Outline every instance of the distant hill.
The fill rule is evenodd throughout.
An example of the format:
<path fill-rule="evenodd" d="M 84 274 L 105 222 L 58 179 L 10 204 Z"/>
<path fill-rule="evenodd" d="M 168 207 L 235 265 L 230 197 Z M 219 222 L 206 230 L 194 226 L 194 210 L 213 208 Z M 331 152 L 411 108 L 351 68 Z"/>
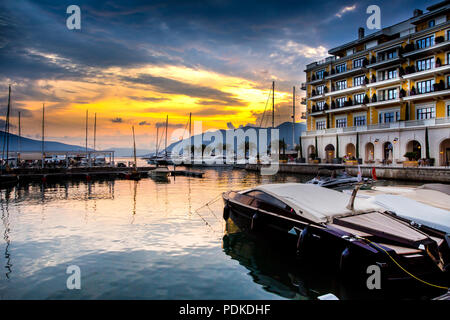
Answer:
<path fill-rule="evenodd" d="M 52 151 L 85 151 L 85 147 L 74 145 L 66 144 L 58 142 L 50 141 L 44 141 L 44 146 L 45 150 Z M 41 151 L 42 142 L 40 140 L 36 140 L 24 137 L 20 137 L 20 148 L 22 152 L 31 151 Z M 19 136 L 11 133 L 9 135 L 9 151 L 19 151 Z M 3 149 L 4 138 L 6 133 L 4 131 L 0 131 L 0 150 L 4 150 Z"/>
<path fill-rule="evenodd" d="M 292 122 L 285 122 L 276 127 L 276 129 L 279 129 L 279 136 L 280 140 L 284 140 L 287 145 L 287 149 L 293 149 L 292 142 L 292 133 L 293 135 L 292 126 Z M 298 142 L 298 137 L 300 136 L 301 132 L 306 131 L 306 123 L 295 123 L 294 133 L 295 137 L 294 147 Z M 263 128 L 251 126 L 247 126 L 240 128 L 236 128 L 241 129 L 245 131 L 249 129 L 256 129 L 259 136 L 259 130 L 268 128 Z M 168 146 L 167 149 L 168 151 L 172 151 L 174 147 L 183 141 L 177 141 Z M 224 139 L 223 144 L 225 144 L 226 132 L 230 130 L 221 129 L 220 131 Z M 208 144 L 211 143 L 211 140 L 202 139 L 204 144 Z M 196 136 L 197 137 L 201 135 L 191 136 L 192 144 Z M 268 132 L 268 141 L 270 141 L 270 129 Z M 153 155 L 153 153 L 150 153 L 143 156 L 149 156 Z M 235 153 L 237 150 L 237 146 L 235 146 Z"/>

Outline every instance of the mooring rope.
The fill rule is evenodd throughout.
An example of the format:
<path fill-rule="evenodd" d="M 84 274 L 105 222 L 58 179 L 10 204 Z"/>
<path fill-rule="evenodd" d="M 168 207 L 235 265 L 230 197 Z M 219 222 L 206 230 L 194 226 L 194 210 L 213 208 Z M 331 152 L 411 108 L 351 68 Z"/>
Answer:
<path fill-rule="evenodd" d="M 209 206 L 210 205 L 218 201 L 220 198 L 222 194 L 221 193 L 216 196 L 216 197 L 209 201 L 205 204 L 193 211 L 205 222 L 205 224 L 209 226 L 213 232 L 220 232 L 216 230 L 212 227 L 212 226 L 198 211 L 203 208 L 206 207 L 207 207 L 214 217 L 219 221 L 221 221 Z"/>
<path fill-rule="evenodd" d="M 449 290 L 449 287 L 441 286 L 433 284 L 421 279 L 410 272 L 408 271 L 397 262 L 388 252 L 388 251 L 383 248 L 377 244 L 373 242 L 368 239 L 361 237 L 357 236 L 355 237 L 365 241 L 366 241 L 380 249 L 386 253 L 387 255 L 400 269 L 413 278 L 424 284 L 441 289 Z"/>

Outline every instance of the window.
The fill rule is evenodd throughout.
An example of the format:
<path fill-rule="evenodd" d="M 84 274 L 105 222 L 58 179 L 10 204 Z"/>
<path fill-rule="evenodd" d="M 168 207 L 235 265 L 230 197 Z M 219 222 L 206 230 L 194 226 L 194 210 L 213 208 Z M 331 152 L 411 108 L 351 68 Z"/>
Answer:
<path fill-rule="evenodd" d="M 417 49 L 421 49 L 429 47 L 434 45 L 434 35 L 427 37 L 416 41 L 416 45 Z"/>
<path fill-rule="evenodd" d="M 398 76 L 398 72 L 396 68 L 391 68 L 393 69 L 383 70 L 385 71 L 380 71 L 378 74 L 379 81 L 380 81 L 397 78 Z"/>
<path fill-rule="evenodd" d="M 336 128 L 343 128 L 347 126 L 347 119 L 345 118 L 339 118 L 341 119 L 336 119 Z"/>
<path fill-rule="evenodd" d="M 432 92 L 433 90 L 434 79 L 430 79 L 432 80 L 428 80 L 417 82 L 416 81 L 417 91 L 420 94 Z"/>
<path fill-rule="evenodd" d="M 390 88 L 392 89 L 388 89 L 379 91 L 379 101 L 393 100 L 398 98 L 398 89 L 396 88 Z"/>
<path fill-rule="evenodd" d="M 362 126 L 366 125 L 366 116 L 355 116 L 353 119 L 353 125 L 356 126 Z"/>
<path fill-rule="evenodd" d="M 321 86 L 317 86 L 316 89 L 316 94 L 318 95 L 322 95 L 324 92 L 324 87 L 326 86 L 322 85 Z"/>
<path fill-rule="evenodd" d="M 266 193 L 261 191 L 255 190 L 256 191 L 251 191 L 245 194 L 245 195 L 256 198 L 257 199 L 261 201 L 271 205 L 282 209 L 286 209 L 288 207 L 286 204 L 270 195 Z"/>
<path fill-rule="evenodd" d="M 317 71 L 316 74 L 316 80 L 319 80 L 324 78 L 324 74 L 325 70 L 319 70 L 321 71 Z"/>
<path fill-rule="evenodd" d="M 322 130 L 326 129 L 326 121 L 324 120 L 319 120 L 321 121 L 316 121 L 316 130 Z"/>
<path fill-rule="evenodd" d="M 337 98 L 336 101 L 336 106 L 338 107 L 342 107 L 344 106 L 346 101 L 347 101 L 347 98 L 345 97 L 340 97 L 342 98 Z"/>
<path fill-rule="evenodd" d="M 341 73 L 347 71 L 347 67 L 346 63 L 342 64 L 341 64 L 337 66 L 336 67 L 336 73 Z"/>
<path fill-rule="evenodd" d="M 361 94 L 355 94 L 354 96 L 354 100 L 355 104 L 362 104 L 364 103 L 364 99 L 365 95 L 364 93 L 359 93 Z"/>
<path fill-rule="evenodd" d="M 386 59 L 388 60 L 393 59 L 397 57 L 397 52 L 394 48 L 394 50 L 389 50 L 391 51 L 386 52 Z"/>
<path fill-rule="evenodd" d="M 435 26 L 435 20 L 431 20 L 429 21 L 428 22 L 428 27 L 430 27 L 430 28 Z"/>
<path fill-rule="evenodd" d="M 428 70 L 434 68 L 434 59 L 433 57 L 425 59 L 419 60 L 418 60 L 416 64 L 417 64 L 417 71 L 421 71 Z"/>
<path fill-rule="evenodd" d="M 355 77 L 353 80 L 353 86 L 359 86 L 364 85 L 365 76 L 358 76 L 360 77 Z"/>
<path fill-rule="evenodd" d="M 428 119 L 435 118 L 435 116 L 434 107 L 423 107 L 425 108 L 421 108 L 417 109 L 417 120 Z"/>
<path fill-rule="evenodd" d="M 335 84 L 335 90 L 337 91 L 342 90 L 347 88 L 347 81 L 345 80 L 340 80 L 342 81 L 337 81 Z"/>
<path fill-rule="evenodd" d="M 447 111 L 446 116 L 449 117 L 450 117 L 450 104 L 447 104 Z"/>
<path fill-rule="evenodd" d="M 379 123 L 388 123 L 395 122 L 400 120 L 400 111 L 388 111 L 384 112 L 380 112 L 379 115 Z"/>
<path fill-rule="evenodd" d="M 353 60 L 353 68 L 358 68 L 363 67 L 364 59 L 365 58 L 361 58 L 359 59 Z"/>
<path fill-rule="evenodd" d="M 316 105 L 317 106 L 317 110 L 322 111 L 320 110 L 324 110 L 325 101 L 318 101 Z"/>

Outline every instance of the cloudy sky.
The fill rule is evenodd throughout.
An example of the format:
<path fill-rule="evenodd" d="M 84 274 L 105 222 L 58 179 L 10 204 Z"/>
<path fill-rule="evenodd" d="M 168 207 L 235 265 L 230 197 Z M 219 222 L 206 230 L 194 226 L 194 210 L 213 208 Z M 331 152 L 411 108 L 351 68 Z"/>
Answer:
<path fill-rule="evenodd" d="M 305 80 L 304 70 L 307 63 L 326 57 L 328 49 L 355 39 L 358 27 L 365 26 L 367 6 L 377 3 L 381 8 L 383 27 L 411 17 L 414 8 L 424 9 L 437 1 L 398 0 L 388 1 L 290 1 L 216 0 L 206 1 L 171 0 L 151 1 L 140 0 L 112 1 L 0 0 L 0 116 L 4 119 L 7 101 L 7 86 L 12 84 L 12 123 L 17 124 L 17 112 L 21 110 L 23 133 L 30 137 L 40 137 L 40 122 L 42 103 L 46 105 L 46 123 L 48 139 L 71 143 L 84 144 L 85 111 L 89 110 L 90 131 L 92 135 L 93 115 L 97 113 L 97 146 L 101 148 L 131 146 L 131 126 L 135 125 L 138 147 L 153 148 L 156 129 L 169 115 L 170 128 L 185 128 L 189 112 L 193 112 L 193 119 L 203 121 L 203 128 L 226 128 L 228 122 L 236 126 L 249 123 L 259 123 L 266 104 L 272 81 L 276 81 L 277 122 L 287 120 L 291 111 L 292 87 L 296 85 L 298 106 L 301 98 L 300 83 Z M 67 7 L 74 4 L 81 8 L 81 30 L 70 30 L 66 27 Z"/>

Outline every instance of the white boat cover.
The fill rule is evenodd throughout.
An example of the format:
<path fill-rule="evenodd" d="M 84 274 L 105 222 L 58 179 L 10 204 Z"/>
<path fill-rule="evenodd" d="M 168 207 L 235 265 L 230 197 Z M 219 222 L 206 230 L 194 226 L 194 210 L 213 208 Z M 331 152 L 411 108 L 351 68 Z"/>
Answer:
<path fill-rule="evenodd" d="M 271 184 L 261 185 L 253 189 L 263 191 L 281 200 L 292 208 L 301 216 L 317 223 L 321 223 L 330 222 L 333 217 L 347 216 L 351 214 L 378 211 L 384 211 L 381 207 L 365 199 L 356 198 L 354 204 L 354 210 L 352 211 L 346 208 L 349 203 L 351 195 L 311 184 L 289 183 Z"/>
<path fill-rule="evenodd" d="M 436 190 L 427 189 L 420 187 L 391 187 L 375 186 L 373 191 L 368 189 L 367 194 L 373 193 L 373 195 L 381 193 L 384 194 L 400 195 L 407 198 L 435 207 L 443 209 L 448 209 L 450 206 L 450 195 Z"/>
<path fill-rule="evenodd" d="M 373 196 L 371 200 L 376 204 L 396 213 L 399 216 L 416 222 L 445 232 L 450 234 L 450 211 L 428 205 L 403 196 L 388 194 L 380 194 Z"/>

